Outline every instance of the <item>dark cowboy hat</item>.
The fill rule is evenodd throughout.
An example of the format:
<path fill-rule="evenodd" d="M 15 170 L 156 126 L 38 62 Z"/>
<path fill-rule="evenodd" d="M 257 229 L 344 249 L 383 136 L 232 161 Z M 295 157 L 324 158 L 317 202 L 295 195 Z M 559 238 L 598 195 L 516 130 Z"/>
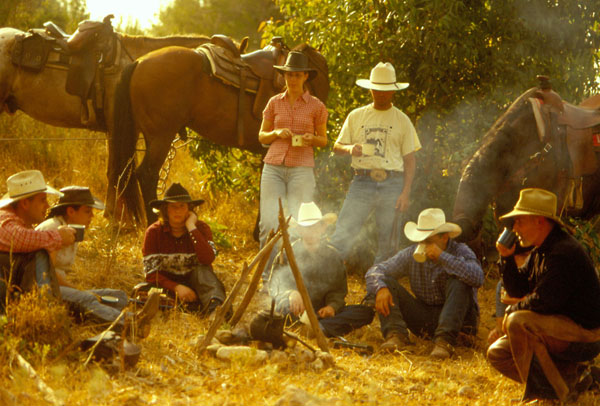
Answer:
<path fill-rule="evenodd" d="M 200 199 L 193 200 L 186 189 L 182 185 L 178 183 L 173 183 L 166 191 L 162 199 L 153 200 L 149 203 L 150 207 L 155 208 L 159 208 L 163 204 L 171 202 L 182 202 L 187 203 L 192 206 L 196 206 L 204 203 L 204 200 Z"/>
<path fill-rule="evenodd" d="M 64 195 L 59 200 L 57 204 L 52 207 L 49 213 L 49 217 L 53 217 L 55 215 L 58 208 L 66 206 L 88 206 L 96 209 L 103 210 L 105 207 L 102 201 L 92 195 L 90 190 L 88 187 L 74 186 L 68 186 L 59 190 Z"/>
<path fill-rule="evenodd" d="M 284 72 L 308 72 L 309 74 L 308 80 L 312 80 L 317 74 L 316 70 L 308 66 L 308 59 L 306 55 L 301 52 L 295 51 L 291 51 L 288 55 L 286 60 L 285 65 L 275 65 L 272 67 L 279 71 Z"/>

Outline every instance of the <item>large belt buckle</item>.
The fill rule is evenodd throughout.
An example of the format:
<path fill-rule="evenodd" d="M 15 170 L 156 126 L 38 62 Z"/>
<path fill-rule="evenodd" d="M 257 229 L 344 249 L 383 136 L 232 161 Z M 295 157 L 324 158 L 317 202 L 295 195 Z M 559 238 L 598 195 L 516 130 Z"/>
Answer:
<path fill-rule="evenodd" d="M 371 179 L 377 182 L 381 182 L 387 179 L 387 175 L 388 176 L 386 171 L 382 169 L 373 169 L 370 171 L 370 175 Z"/>

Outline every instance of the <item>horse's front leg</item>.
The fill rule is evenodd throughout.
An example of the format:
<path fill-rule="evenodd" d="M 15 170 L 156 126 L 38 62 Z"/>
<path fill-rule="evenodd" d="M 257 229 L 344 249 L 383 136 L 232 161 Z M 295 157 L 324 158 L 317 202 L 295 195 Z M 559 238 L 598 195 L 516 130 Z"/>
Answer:
<path fill-rule="evenodd" d="M 146 143 L 146 151 L 143 159 L 136 171 L 136 175 L 139 183 L 145 206 L 148 225 L 157 220 L 157 216 L 148 205 L 150 201 L 157 199 L 157 187 L 160 170 L 168 154 L 171 143 L 174 138 L 174 134 L 164 135 L 145 135 Z"/>

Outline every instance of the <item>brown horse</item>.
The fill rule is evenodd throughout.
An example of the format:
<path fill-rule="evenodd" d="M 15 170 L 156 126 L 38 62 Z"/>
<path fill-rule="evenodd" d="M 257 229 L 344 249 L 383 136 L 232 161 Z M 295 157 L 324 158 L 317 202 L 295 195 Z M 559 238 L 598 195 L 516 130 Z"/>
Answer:
<path fill-rule="evenodd" d="M 221 145 L 238 147 L 255 152 L 263 150 L 257 139 L 261 118 L 252 114 L 252 108 L 245 109 L 242 118 L 244 136 L 240 142 L 238 135 L 238 109 L 239 89 L 224 83 L 212 75 L 208 61 L 200 52 L 178 47 L 169 47 L 148 54 L 125 69 L 116 91 L 114 132 L 111 142 L 109 161 L 109 189 L 114 191 L 121 175 L 127 172 L 128 162 L 135 166 L 133 158 L 138 133 L 143 132 L 146 146 L 144 157 L 140 165 L 133 174 L 134 181 L 129 183 L 124 193 L 126 209 L 138 220 L 143 221 L 144 209 L 149 221 L 155 217 L 146 204 L 156 198 L 156 188 L 160 169 L 164 162 L 174 137 L 182 128 L 189 127 L 205 138 Z M 318 74 L 310 83 L 311 93 L 325 102 L 329 90 L 327 65 L 324 57 L 312 47 L 304 44 L 294 48 L 308 56 L 310 66 L 316 69 Z M 245 91 L 242 105 L 253 106 L 255 95 Z M 141 203 L 135 179 L 139 182 L 145 207 Z M 285 47 L 277 63 L 282 64 L 287 54 Z M 273 89 L 271 96 L 282 89 Z"/>
<path fill-rule="evenodd" d="M 0 112 L 5 111 L 12 113 L 19 110 L 36 119 L 45 123 L 60 127 L 102 129 L 100 125 L 93 119 L 87 126 L 81 123 L 81 100 L 76 96 L 66 93 L 65 86 L 67 71 L 48 64 L 41 72 L 33 72 L 16 67 L 10 59 L 16 36 L 25 32 L 12 28 L 0 28 Z M 139 36 L 131 36 L 115 33 L 123 48 L 114 68 L 105 73 L 105 89 L 104 104 L 106 108 L 106 123 L 110 126 L 112 122 L 112 105 L 114 98 L 114 90 L 123 67 L 146 53 L 167 46 L 178 46 L 194 48 L 210 40 L 203 36 L 179 36 L 154 38 Z"/>
<path fill-rule="evenodd" d="M 459 185 L 454 207 L 453 218 L 463 229 L 462 241 L 473 241 L 480 233 L 483 218 L 489 204 L 493 203 L 497 217 L 507 212 L 516 204 L 521 188 L 536 187 L 552 191 L 558 196 L 560 213 L 587 219 L 600 212 L 600 166 L 592 142 L 592 135 L 600 124 L 600 98 L 595 96 L 581 103 L 580 108 L 563 102 L 557 94 L 550 90 L 541 88 L 532 88 L 519 97 L 496 122 L 483 139 L 481 147 L 477 150 L 464 169 Z M 544 106 L 538 109 L 535 105 Z"/>

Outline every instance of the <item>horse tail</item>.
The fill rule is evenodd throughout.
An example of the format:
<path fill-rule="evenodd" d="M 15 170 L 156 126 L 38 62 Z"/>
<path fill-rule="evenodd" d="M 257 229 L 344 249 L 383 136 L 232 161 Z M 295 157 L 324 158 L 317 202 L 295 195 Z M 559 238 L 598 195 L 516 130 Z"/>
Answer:
<path fill-rule="evenodd" d="M 114 103 L 113 133 L 109 145 L 109 187 L 116 192 L 115 204 L 122 199 L 125 211 L 131 215 L 136 224 L 143 224 L 145 220 L 145 210 L 135 171 L 136 167 L 135 153 L 138 134 L 134 120 L 130 94 L 130 85 L 132 76 L 139 62 L 135 61 L 124 68 L 115 90 Z M 114 214 L 120 217 L 120 212 Z"/>

